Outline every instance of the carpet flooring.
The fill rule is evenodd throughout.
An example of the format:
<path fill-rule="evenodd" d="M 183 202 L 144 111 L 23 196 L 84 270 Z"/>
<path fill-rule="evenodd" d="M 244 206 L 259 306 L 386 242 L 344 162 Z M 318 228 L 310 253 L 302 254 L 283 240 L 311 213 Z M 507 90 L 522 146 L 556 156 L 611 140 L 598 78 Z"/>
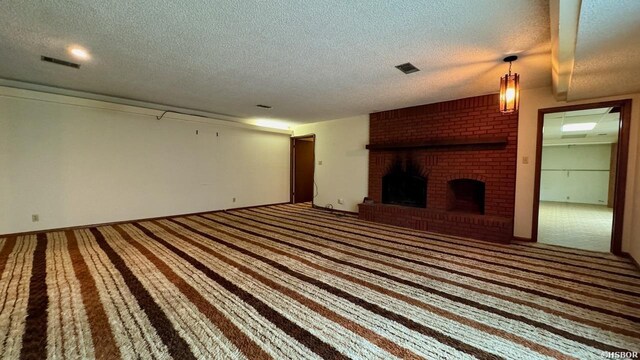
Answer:
<path fill-rule="evenodd" d="M 393 359 L 502 359 L 601 359 L 611 353 L 640 350 L 640 273 L 628 260 L 608 254 L 525 243 L 498 245 L 363 222 L 352 216 L 339 216 L 304 205 L 289 204 L 6 238 L 0 238 L 0 359 L 113 359 L 216 359 L 235 358 L 258 359 Z"/>

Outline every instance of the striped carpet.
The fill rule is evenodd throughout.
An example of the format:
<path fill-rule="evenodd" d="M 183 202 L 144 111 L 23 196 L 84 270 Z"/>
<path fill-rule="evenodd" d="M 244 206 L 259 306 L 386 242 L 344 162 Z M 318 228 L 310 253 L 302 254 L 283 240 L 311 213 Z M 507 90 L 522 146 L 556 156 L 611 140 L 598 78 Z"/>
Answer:
<path fill-rule="evenodd" d="M 628 260 L 605 254 L 525 243 L 497 245 L 364 222 L 350 216 L 339 216 L 304 205 L 291 204 L 190 216 L 0 239 L 0 359 L 83 359 L 87 358 L 194 359 L 244 358 L 249 359 L 389 359 L 393 358 L 414 359 L 528 359 L 551 358 L 601 359 L 611 352 L 640 351 L 640 273 Z"/>

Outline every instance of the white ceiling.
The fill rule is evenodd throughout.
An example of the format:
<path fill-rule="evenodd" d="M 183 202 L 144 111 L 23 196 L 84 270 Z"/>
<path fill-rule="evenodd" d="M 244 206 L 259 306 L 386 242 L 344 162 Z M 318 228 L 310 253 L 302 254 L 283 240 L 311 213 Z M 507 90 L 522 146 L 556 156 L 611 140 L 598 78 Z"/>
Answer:
<path fill-rule="evenodd" d="M 476 0 L 361 0 L 357 1 L 233 0 L 175 2 L 96 0 L 0 0 L 0 84 L 102 99 L 98 94 L 141 101 L 155 109 L 189 110 L 194 113 L 230 115 L 222 118 L 252 122 L 261 117 L 296 123 L 320 121 L 446 100 L 497 92 L 499 77 L 508 69 L 501 59 L 510 53 L 520 56 L 513 69 L 521 75 L 522 89 L 546 86 L 552 83 L 551 64 L 554 64 L 553 90 L 558 100 L 576 100 L 640 92 L 640 0 L 549 0 Z M 73 44 L 87 48 L 92 56 L 77 70 L 39 61 L 41 54 L 73 61 L 66 49 Z M 393 67 L 409 61 L 422 70 L 407 76 Z M 271 110 L 256 108 L 257 103 L 271 105 Z M 555 55 L 550 54 L 553 40 Z"/>
<path fill-rule="evenodd" d="M 513 69 L 520 73 L 522 89 L 550 86 L 550 39 L 548 2 L 544 0 L 426 1 L 422 0 L 302 1 L 289 0 L 267 1 L 174 1 L 57 0 L 41 1 L 5 0 L 0 3 L 0 78 L 15 80 L 236 116 L 240 118 L 267 117 L 297 122 L 313 122 L 445 100 L 498 92 L 499 78 L 508 68 L 501 60 L 507 53 L 520 55 Z M 40 55 L 72 60 L 65 49 L 73 43 L 87 48 L 92 57 L 78 70 L 41 62 Z M 422 71 L 408 75 L 402 74 L 393 66 L 410 61 Z M 272 110 L 256 109 L 255 104 L 272 105 Z"/>
<path fill-rule="evenodd" d="M 612 108 L 599 108 L 595 109 L 562 112 L 545 114 L 543 132 L 543 146 L 557 145 L 580 144 L 609 143 L 617 142 L 618 138 L 620 112 L 611 112 Z M 566 124 L 577 124 L 579 123 L 596 123 L 596 126 L 591 130 L 562 132 L 562 126 Z"/>
<path fill-rule="evenodd" d="M 640 0 L 582 0 L 575 52 L 575 62 L 567 99 L 568 101 L 632 93 L 640 91 Z"/>

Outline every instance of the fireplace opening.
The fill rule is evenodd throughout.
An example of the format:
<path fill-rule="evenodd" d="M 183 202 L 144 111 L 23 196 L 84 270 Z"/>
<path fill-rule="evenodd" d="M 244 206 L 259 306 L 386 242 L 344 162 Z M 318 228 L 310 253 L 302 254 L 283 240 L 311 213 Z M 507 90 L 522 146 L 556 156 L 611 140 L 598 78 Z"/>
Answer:
<path fill-rule="evenodd" d="M 388 173 L 382 179 L 382 203 L 400 205 L 404 206 L 425 208 L 427 201 L 427 180 L 418 167 L 408 160 L 404 167 L 401 161 L 396 161 Z"/>
<path fill-rule="evenodd" d="M 448 211 L 452 211 L 479 214 L 484 214 L 485 192 L 485 183 L 481 181 L 470 179 L 456 179 L 448 182 Z"/>

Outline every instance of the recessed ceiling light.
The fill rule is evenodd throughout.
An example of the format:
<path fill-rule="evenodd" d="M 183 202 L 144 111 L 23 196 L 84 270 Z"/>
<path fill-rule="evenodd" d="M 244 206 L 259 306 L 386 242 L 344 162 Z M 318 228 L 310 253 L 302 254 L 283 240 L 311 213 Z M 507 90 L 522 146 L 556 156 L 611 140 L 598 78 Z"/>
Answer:
<path fill-rule="evenodd" d="M 88 51 L 80 47 L 74 46 L 70 48 L 69 49 L 70 54 L 74 56 L 76 58 L 84 60 L 88 59 L 90 57 Z"/>
<path fill-rule="evenodd" d="M 592 122 L 590 123 L 579 123 L 565 124 L 561 127 L 563 132 L 582 131 L 589 131 L 593 129 L 596 125 L 597 124 Z"/>

